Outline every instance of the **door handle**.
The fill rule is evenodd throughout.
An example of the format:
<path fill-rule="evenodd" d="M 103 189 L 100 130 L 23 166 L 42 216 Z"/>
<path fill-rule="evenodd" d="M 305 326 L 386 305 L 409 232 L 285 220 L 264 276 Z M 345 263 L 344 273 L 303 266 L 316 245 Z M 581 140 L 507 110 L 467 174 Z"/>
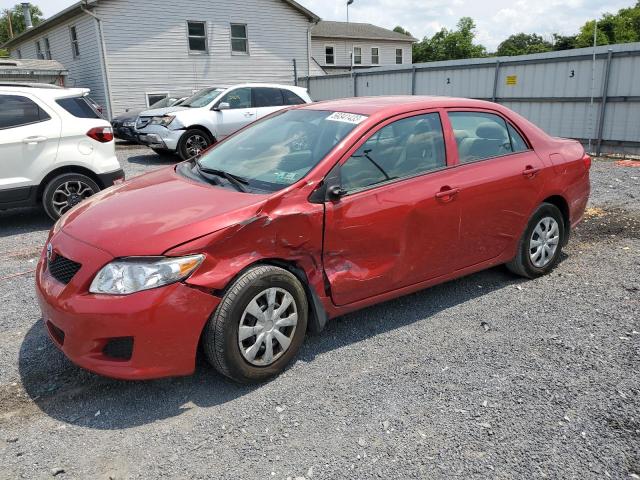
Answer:
<path fill-rule="evenodd" d="M 457 188 L 443 187 L 440 191 L 435 194 L 435 198 L 443 202 L 448 202 L 454 199 L 454 197 L 461 191 Z"/>
<path fill-rule="evenodd" d="M 245 112 L 244 115 L 246 117 L 250 117 L 254 116 L 254 114 L 250 112 Z"/>
<path fill-rule="evenodd" d="M 30 136 L 32 137 L 27 137 L 22 140 L 22 143 L 32 145 L 42 142 L 46 141 L 48 138 L 43 136 Z"/>
<path fill-rule="evenodd" d="M 528 178 L 532 178 L 538 174 L 541 170 L 540 168 L 536 168 L 528 165 L 522 173 L 523 175 L 524 176 Z"/>

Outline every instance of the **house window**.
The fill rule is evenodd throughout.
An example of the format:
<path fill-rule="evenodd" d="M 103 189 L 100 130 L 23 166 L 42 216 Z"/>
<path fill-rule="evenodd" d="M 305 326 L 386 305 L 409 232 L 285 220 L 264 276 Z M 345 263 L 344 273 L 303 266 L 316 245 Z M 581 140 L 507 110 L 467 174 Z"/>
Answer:
<path fill-rule="evenodd" d="M 248 54 L 248 41 L 247 28 L 246 24 L 231 24 L 231 41 L 232 53 Z"/>
<path fill-rule="evenodd" d="M 379 48 L 377 47 L 372 47 L 371 50 L 371 64 L 374 65 L 378 65 L 379 63 Z"/>
<path fill-rule="evenodd" d="M 36 55 L 37 59 L 43 60 L 45 58 L 41 47 L 41 43 L 40 41 L 36 41 Z"/>
<path fill-rule="evenodd" d="M 397 48 L 396 51 L 396 64 L 403 64 L 403 49 L 401 48 Z"/>
<path fill-rule="evenodd" d="M 165 99 L 169 97 L 169 92 L 151 92 L 144 94 L 146 95 L 147 107 L 149 107 L 160 101 Z"/>
<path fill-rule="evenodd" d="M 17 49 L 16 51 L 16 55 L 18 59 L 22 59 L 22 54 L 20 49 Z"/>
<path fill-rule="evenodd" d="M 353 61 L 354 65 L 358 65 L 362 64 L 362 48 L 360 47 L 354 47 L 353 50 Z"/>
<path fill-rule="evenodd" d="M 45 59 L 50 60 L 52 59 L 50 43 L 48 38 L 46 36 L 43 41 L 44 43 L 44 49 Z"/>
<path fill-rule="evenodd" d="M 206 22 L 198 21 L 187 21 L 189 51 L 195 53 L 207 52 L 208 45 L 207 44 Z"/>
<path fill-rule="evenodd" d="M 329 45 L 325 45 L 325 64 L 328 65 L 334 65 L 335 63 L 335 57 L 334 46 Z"/>
<path fill-rule="evenodd" d="M 71 25 L 70 29 L 70 33 L 71 43 L 73 58 L 76 58 L 80 56 L 80 52 L 78 39 L 76 27 Z"/>

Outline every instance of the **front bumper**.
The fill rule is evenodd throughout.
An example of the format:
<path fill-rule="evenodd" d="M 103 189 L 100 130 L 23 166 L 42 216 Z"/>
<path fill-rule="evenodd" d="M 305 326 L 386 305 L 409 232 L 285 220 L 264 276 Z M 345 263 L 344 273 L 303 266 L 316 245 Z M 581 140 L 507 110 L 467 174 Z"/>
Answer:
<path fill-rule="evenodd" d="M 172 151 L 178 150 L 177 149 L 179 141 L 185 130 L 172 130 L 168 128 L 157 125 L 150 125 L 138 131 L 138 142 L 152 148 L 165 149 Z"/>
<path fill-rule="evenodd" d="M 53 278 L 47 271 L 45 253 L 41 257 L 36 274 L 36 291 L 46 329 L 55 345 L 75 364 L 96 373 L 113 378 L 137 380 L 193 374 L 197 348 L 201 333 L 209 317 L 221 299 L 181 283 L 124 296 L 93 295 L 87 291 L 95 273 L 113 258 L 105 252 L 75 239 L 59 231 L 51 240 L 54 253 L 83 264 L 67 286 Z M 129 358 L 115 358 L 107 347 L 121 339 L 130 339 L 133 343 Z"/>
<path fill-rule="evenodd" d="M 138 135 L 134 127 L 129 127 L 121 125 L 112 124 L 113 129 L 115 137 L 122 140 L 131 141 L 136 142 Z"/>

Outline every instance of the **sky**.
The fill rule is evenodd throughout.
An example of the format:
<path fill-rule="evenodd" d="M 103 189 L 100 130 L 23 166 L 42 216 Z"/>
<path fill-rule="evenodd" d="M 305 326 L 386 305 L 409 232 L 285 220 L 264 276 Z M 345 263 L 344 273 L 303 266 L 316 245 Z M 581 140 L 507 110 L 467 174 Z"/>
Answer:
<path fill-rule="evenodd" d="M 452 0 L 356 0 L 349 8 L 350 21 L 371 23 L 388 28 L 401 25 L 419 39 L 426 35 L 430 36 L 443 27 L 453 29 L 461 16 L 470 16 L 475 20 L 477 27 L 477 40 L 491 50 L 495 50 L 500 42 L 512 34 L 521 32 L 542 34 L 545 38 L 550 38 L 552 33 L 573 34 L 588 20 L 598 17 L 605 12 L 614 12 L 621 8 L 632 6 L 636 0 Z M 346 0 L 297 0 L 325 20 L 346 21 Z M 76 0 L 35 0 L 31 2 L 39 5 L 46 18 L 76 2 Z M 0 0 L 0 10 L 16 4 L 19 0 Z"/>

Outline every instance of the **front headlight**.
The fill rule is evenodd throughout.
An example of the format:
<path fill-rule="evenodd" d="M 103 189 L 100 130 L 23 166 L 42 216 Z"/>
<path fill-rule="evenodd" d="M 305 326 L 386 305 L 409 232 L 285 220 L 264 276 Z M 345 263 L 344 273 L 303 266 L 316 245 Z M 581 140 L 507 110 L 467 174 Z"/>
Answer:
<path fill-rule="evenodd" d="M 152 117 L 149 123 L 151 125 L 156 125 L 165 126 L 165 127 L 172 123 L 175 118 L 175 115 L 165 115 L 163 116 L 158 116 Z"/>
<path fill-rule="evenodd" d="M 135 121 L 125 121 L 124 123 L 123 121 L 123 126 L 126 127 L 135 127 L 136 123 Z"/>
<path fill-rule="evenodd" d="M 112 295 L 125 295 L 166 285 L 185 279 L 204 261 L 204 255 L 192 255 L 183 257 L 135 257 L 116 260 L 108 264 L 100 270 L 94 279 L 90 287 L 90 293 Z"/>

